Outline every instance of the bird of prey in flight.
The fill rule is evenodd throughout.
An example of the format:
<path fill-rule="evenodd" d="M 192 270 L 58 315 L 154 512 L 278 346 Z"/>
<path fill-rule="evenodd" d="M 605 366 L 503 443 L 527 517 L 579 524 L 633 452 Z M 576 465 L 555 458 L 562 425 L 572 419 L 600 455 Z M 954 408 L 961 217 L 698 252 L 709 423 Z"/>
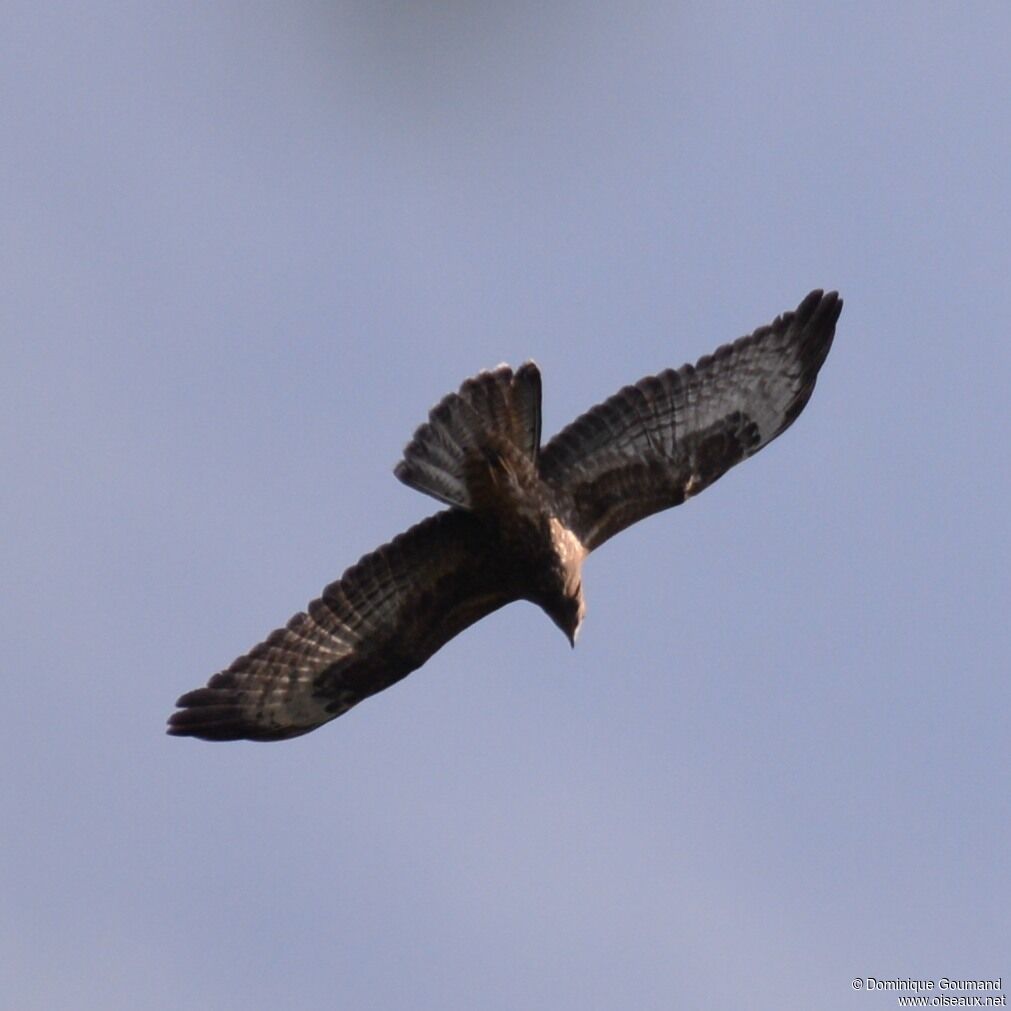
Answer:
<path fill-rule="evenodd" d="M 433 408 L 408 445 L 394 473 L 401 481 L 449 506 L 364 557 L 290 621 L 201 687 L 180 697 L 167 732 L 213 740 L 277 740 L 306 734 L 406 676 L 472 623 L 514 600 L 528 600 L 540 606 L 574 645 L 585 611 L 581 571 L 585 556 L 628 525 L 698 494 L 734 465 L 755 453 L 791 425 L 807 404 L 833 338 L 842 303 L 837 294 L 815 290 L 794 310 L 692 364 L 644 378 L 586 412 L 541 447 L 541 376 L 533 361 L 514 370 L 504 365 L 470 378 Z"/>

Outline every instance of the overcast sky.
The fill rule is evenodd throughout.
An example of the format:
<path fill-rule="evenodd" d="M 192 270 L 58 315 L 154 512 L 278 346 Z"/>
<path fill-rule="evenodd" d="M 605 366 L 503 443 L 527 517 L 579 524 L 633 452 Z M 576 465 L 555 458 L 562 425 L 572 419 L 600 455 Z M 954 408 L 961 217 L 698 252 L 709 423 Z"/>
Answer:
<path fill-rule="evenodd" d="M 454 1009 L 893 1008 L 894 994 L 853 992 L 852 978 L 1011 977 L 1008 421 L 1011 313 L 1011 7 L 995 4 L 19 3 L 0 13 L 0 490 L 4 719 L 0 780 L 0 1004 L 25 1011 L 323 1008 Z M 392 478 L 399 451 L 434 402 L 480 368 L 535 357 L 544 372 L 544 435 L 631 380 L 695 358 L 791 309 L 813 287 L 838 288 L 846 301 L 835 344 L 806 413 L 784 437 L 682 508 L 653 517 L 608 544 L 584 571 L 589 611 L 576 651 L 535 607 L 517 603 L 468 630 L 410 678 L 310 736 L 274 745 L 212 744 L 163 736 L 171 704 L 286 620 L 361 555 L 438 507 Z"/>

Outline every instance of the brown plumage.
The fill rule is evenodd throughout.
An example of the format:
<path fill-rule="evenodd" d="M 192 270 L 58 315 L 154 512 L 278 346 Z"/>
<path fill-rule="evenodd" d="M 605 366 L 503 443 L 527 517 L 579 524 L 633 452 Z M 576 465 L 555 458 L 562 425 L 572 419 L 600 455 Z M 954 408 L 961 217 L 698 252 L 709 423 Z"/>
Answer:
<path fill-rule="evenodd" d="M 407 675 L 466 627 L 510 601 L 527 599 L 541 606 L 573 644 L 585 611 L 580 570 L 587 554 L 631 523 L 690 498 L 784 431 L 804 409 L 831 344 L 842 304 L 837 294 L 814 291 L 792 312 L 690 365 L 639 380 L 581 416 L 540 449 L 540 372 L 532 361 L 514 371 L 505 365 L 470 379 L 436 406 L 406 448 L 395 474 L 405 483 L 450 505 L 360 560 L 304 611 L 202 687 L 180 697 L 168 733 L 217 740 L 276 740 L 307 733 Z"/>

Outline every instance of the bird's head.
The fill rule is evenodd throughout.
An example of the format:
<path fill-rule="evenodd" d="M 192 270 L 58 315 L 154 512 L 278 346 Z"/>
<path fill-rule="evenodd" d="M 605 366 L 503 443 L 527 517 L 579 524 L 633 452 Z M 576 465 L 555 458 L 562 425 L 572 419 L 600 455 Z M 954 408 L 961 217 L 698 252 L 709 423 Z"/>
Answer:
<path fill-rule="evenodd" d="M 553 595 L 541 605 L 546 612 L 566 636 L 572 647 L 574 647 L 586 610 L 581 584 L 577 584 L 574 588 Z"/>
<path fill-rule="evenodd" d="M 581 567 L 587 552 L 576 536 L 555 517 L 549 520 L 548 530 L 552 551 L 543 601 L 538 601 L 546 612 L 564 633 L 573 647 L 586 611 L 582 588 Z"/>

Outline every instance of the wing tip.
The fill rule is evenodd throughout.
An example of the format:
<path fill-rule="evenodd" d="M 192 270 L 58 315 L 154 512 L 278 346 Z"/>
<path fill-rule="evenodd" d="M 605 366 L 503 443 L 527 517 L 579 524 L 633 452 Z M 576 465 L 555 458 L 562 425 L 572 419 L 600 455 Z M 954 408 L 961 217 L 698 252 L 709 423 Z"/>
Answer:
<path fill-rule="evenodd" d="M 524 361 L 515 371 L 515 378 L 532 381 L 539 381 L 541 378 L 541 372 L 538 363 L 532 358 Z"/>
<path fill-rule="evenodd" d="M 826 291 L 822 289 L 813 289 L 801 302 L 791 315 L 803 325 L 823 329 L 833 329 L 840 316 L 844 303 L 837 290 Z"/>
<path fill-rule="evenodd" d="M 810 324 L 821 325 L 828 323 L 833 326 L 838 319 L 844 303 L 837 290 L 826 291 L 819 287 L 809 292 L 793 310 L 783 313 L 769 328 L 788 328 L 790 324 L 795 322 L 803 327 Z"/>
<path fill-rule="evenodd" d="M 212 740 L 224 740 L 242 738 L 241 729 L 243 725 L 242 712 L 233 693 L 221 692 L 209 687 L 201 687 L 184 694 L 176 700 L 177 711 L 170 715 L 167 722 L 166 733 L 178 737 L 189 736 Z"/>
<path fill-rule="evenodd" d="M 177 711 L 168 716 L 165 734 L 175 737 L 193 737 L 210 741 L 232 741 L 236 740 L 275 741 L 301 735 L 315 729 L 315 725 L 308 727 L 274 727 L 253 722 L 245 715 L 240 696 L 237 692 L 204 687 L 185 693 L 176 702 Z"/>
<path fill-rule="evenodd" d="M 167 721 L 166 734 L 172 737 L 188 737 L 217 742 L 245 740 L 259 742 L 271 742 L 292 738 L 309 732 L 316 727 L 286 729 L 275 731 L 251 724 L 244 719 L 238 707 L 219 707 L 217 712 L 195 709 L 183 709 L 172 714 Z"/>
<path fill-rule="evenodd" d="M 824 292 L 820 289 L 816 289 L 803 300 L 793 315 L 800 333 L 799 341 L 815 351 L 813 365 L 815 374 L 824 361 L 833 340 L 837 323 L 843 307 L 843 301 L 837 291 Z"/>

